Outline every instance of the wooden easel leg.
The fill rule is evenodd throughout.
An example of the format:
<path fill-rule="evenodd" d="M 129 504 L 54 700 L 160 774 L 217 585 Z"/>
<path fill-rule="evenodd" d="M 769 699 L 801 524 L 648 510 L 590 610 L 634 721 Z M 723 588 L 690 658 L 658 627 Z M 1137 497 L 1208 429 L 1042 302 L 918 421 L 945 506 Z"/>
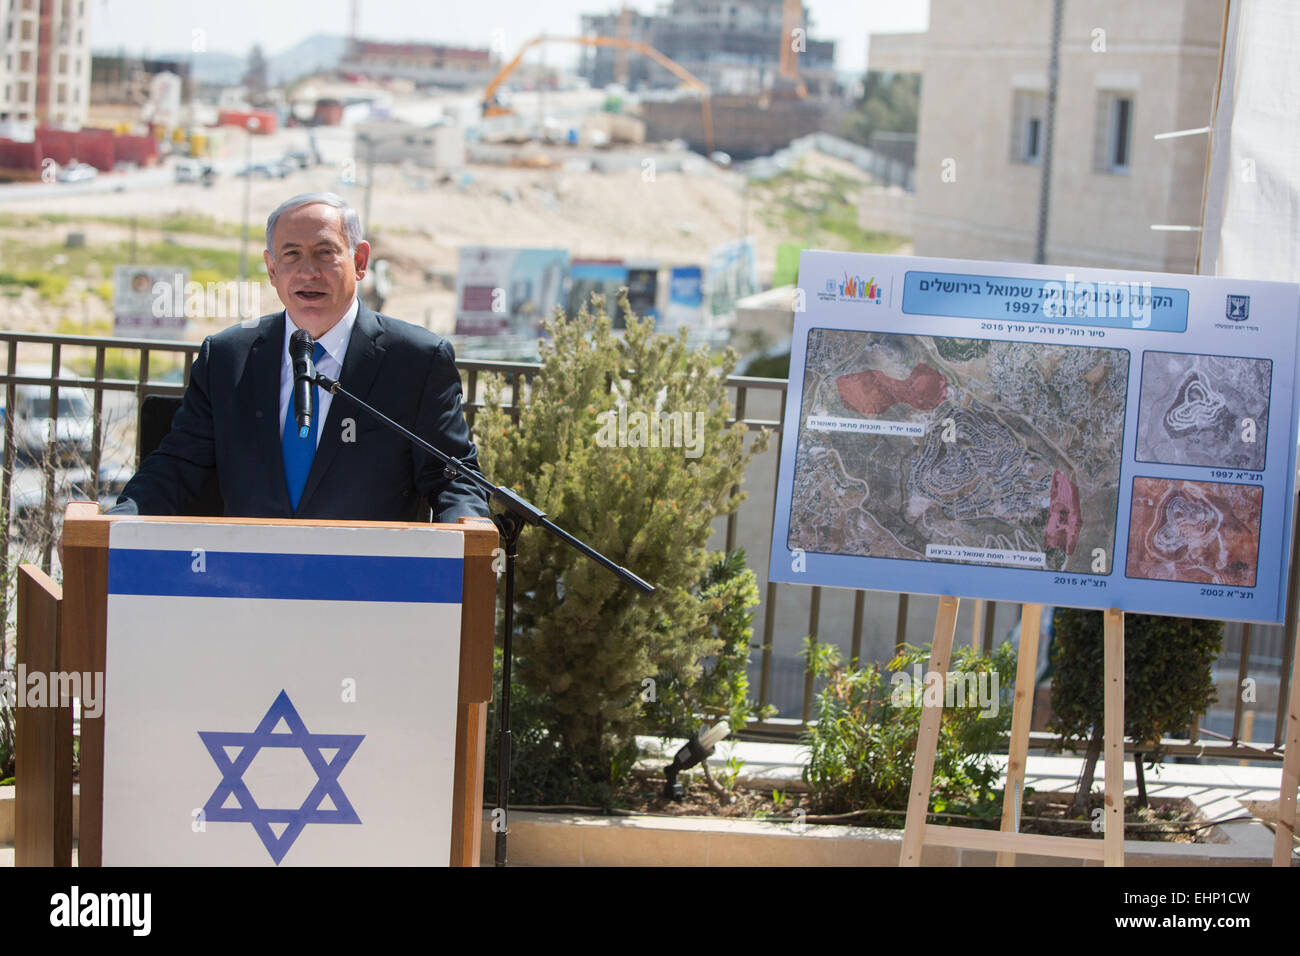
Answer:
<path fill-rule="evenodd" d="M 943 708 L 942 692 L 938 704 L 934 706 L 924 702 L 916 749 L 903 842 L 900 857 L 900 866 L 919 866 L 925 833 L 926 819 L 930 797 L 938 737 Z M 926 676 L 927 687 L 932 679 L 930 675 L 937 673 L 940 687 L 944 689 L 951 656 L 959 599 L 951 596 L 942 596 L 940 600 L 934 631 L 931 656 Z"/>
<path fill-rule="evenodd" d="M 1024 604 L 1021 613 L 1020 634 L 1012 720 L 1000 832 L 1018 832 L 1019 814 L 1022 799 L 1034 694 L 1034 681 L 1036 673 L 1042 606 L 1037 604 Z M 997 866 L 1014 866 L 1016 854 L 1010 851 L 999 851 L 997 858 Z"/>
<path fill-rule="evenodd" d="M 1300 649 L 1293 654 L 1290 684 L 1285 750 L 1278 805 L 1273 858 L 1273 866 L 1278 867 L 1289 867 L 1293 850 L 1297 809 L 1297 789 L 1300 785 L 1300 665 Z"/>
<path fill-rule="evenodd" d="M 1124 866 L 1124 789 L 1123 780 L 1124 758 L 1124 635 L 1123 612 L 1113 607 L 1105 612 L 1104 637 L 1104 755 L 1105 765 L 1104 866 Z"/>

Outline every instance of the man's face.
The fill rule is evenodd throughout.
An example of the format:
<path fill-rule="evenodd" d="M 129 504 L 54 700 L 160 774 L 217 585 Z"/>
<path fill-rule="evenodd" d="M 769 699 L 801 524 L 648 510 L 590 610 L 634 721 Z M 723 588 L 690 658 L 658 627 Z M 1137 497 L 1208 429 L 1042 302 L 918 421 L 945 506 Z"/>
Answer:
<path fill-rule="evenodd" d="M 284 211 L 277 220 L 272 238 L 272 250 L 264 252 L 269 278 L 279 297 L 298 326 L 318 338 L 334 326 L 349 308 L 354 297 L 357 283 L 365 274 L 370 250 L 368 243 L 359 241 L 355 252 L 349 252 L 341 209 L 322 203 L 312 203 Z"/>

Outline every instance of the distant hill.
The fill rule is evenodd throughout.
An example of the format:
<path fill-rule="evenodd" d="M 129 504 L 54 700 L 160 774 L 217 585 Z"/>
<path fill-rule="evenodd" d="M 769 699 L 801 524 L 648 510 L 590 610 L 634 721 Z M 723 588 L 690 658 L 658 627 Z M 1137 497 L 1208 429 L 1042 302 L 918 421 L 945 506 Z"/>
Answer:
<path fill-rule="evenodd" d="M 303 76 L 336 66 L 342 58 L 347 46 L 347 38 L 341 35 L 315 34 L 268 58 L 270 82 L 275 85 L 290 82 Z M 193 80 L 200 84 L 233 85 L 240 83 L 247 68 L 248 57 L 247 51 L 242 55 L 220 52 L 181 52 L 149 54 L 150 58 L 190 61 Z M 102 51 L 113 54 L 118 51 Z"/>

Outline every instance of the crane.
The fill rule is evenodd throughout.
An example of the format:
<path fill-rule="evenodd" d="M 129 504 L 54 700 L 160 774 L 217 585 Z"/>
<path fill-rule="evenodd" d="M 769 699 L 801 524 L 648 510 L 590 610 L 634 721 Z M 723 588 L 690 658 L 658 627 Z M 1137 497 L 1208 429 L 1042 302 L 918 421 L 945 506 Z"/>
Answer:
<path fill-rule="evenodd" d="M 684 68 L 652 47 L 642 42 L 619 37 L 556 36 L 540 35 L 526 42 L 515 56 L 494 76 L 485 89 L 482 98 L 482 114 L 485 118 L 494 116 L 509 115 L 512 111 L 502 106 L 497 99 L 497 93 L 504 82 L 519 65 L 527 51 L 533 47 L 546 42 L 575 43 L 588 46 L 603 46 L 639 53 L 649 57 L 674 74 L 685 84 L 700 93 L 706 152 L 710 157 L 714 151 L 712 118 L 708 86 Z"/>

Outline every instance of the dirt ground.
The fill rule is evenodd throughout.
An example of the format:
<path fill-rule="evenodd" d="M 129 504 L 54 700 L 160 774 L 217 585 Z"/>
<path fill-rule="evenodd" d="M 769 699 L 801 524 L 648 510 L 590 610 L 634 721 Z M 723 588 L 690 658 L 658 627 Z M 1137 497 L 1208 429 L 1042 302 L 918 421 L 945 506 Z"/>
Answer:
<path fill-rule="evenodd" d="M 416 167 L 376 166 L 371 202 L 373 225 L 368 230 L 374 257 L 387 258 L 393 266 L 394 289 L 384 311 L 447 334 L 454 324 L 454 279 L 461 245 L 549 246 L 567 248 L 573 257 L 647 259 L 666 267 L 678 264 L 706 264 L 711 247 L 742 236 L 746 224 L 757 243 L 760 282 L 770 281 L 778 243 L 789 238 L 766 227 L 740 172 L 707 166 L 693 172 L 657 171 L 650 179 L 639 160 L 616 172 L 578 172 L 471 164 L 462 173 L 444 177 Z M 93 221 L 95 217 L 138 217 L 145 222 L 176 213 L 201 213 L 224 223 L 239 224 L 244 204 L 245 180 L 226 174 L 211 187 L 170 183 L 154 188 L 72 195 L 51 188 L 49 196 L 10 204 L 0 212 L 88 217 L 85 222 L 61 223 L 34 230 L 0 229 L 1 238 L 60 244 L 69 231 L 85 232 L 88 245 L 127 240 L 130 227 Z M 339 166 L 321 166 L 295 172 L 281 180 L 254 179 L 251 186 L 250 259 L 259 273 L 265 215 L 283 199 L 306 190 L 335 190 L 364 211 L 366 191 Z M 110 318 L 107 306 L 97 299 L 72 307 L 44 302 L 26 291 L 20 297 L 0 299 L 0 327 L 47 332 L 68 318 L 87 323 Z M 238 238 L 167 233 L 170 241 L 238 250 Z M 810 157 L 809 171 L 833 170 L 865 180 L 854 166 L 826 157 Z M 262 312 L 281 307 L 270 285 L 262 286 Z M 140 242 L 161 241 L 160 231 L 140 228 Z M 229 323 L 193 328 L 196 339 Z"/>

